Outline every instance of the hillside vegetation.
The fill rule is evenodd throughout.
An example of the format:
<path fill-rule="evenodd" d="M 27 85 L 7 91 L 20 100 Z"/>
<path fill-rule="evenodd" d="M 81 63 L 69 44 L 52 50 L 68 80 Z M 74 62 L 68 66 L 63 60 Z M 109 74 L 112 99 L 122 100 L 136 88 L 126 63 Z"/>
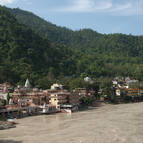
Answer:
<path fill-rule="evenodd" d="M 37 84 L 39 80 L 49 76 L 51 77 L 53 76 L 51 75 L 56 76 L 62 73 L 63 74 L 68 74 L 72 72 L 71 70 L 72 66 L 72 62 L 74 62 L 74 58 L 72 61 L 72 51 L 63 46 L 63 47 L 55 45 L 56 44 L 50 44 L 47 39 L 41 37 L 25 25 L 21 24 L 19 24 L 13 15 L 3 7 L 0 7 L 0 62 L 0 82 L 8 81 L 13 83 L 22 82 L 28 77 L 32 80 L 33 84 Z M 71 67 L 66 66 L 67 62 L 71 62 Z M 62 70 L 65 69 L 66 67 L 66 70 Z"/>
<path fill-rule="evenodd" d="M 63 80 L 66 84 L 68 79 L 68 84 L 73 86 L 76 83 L 83 86 L 82 84 L 81 77 L 89 76 L 96 79 L 101 78 L 111 78 L 118 75 L 125 76 L 131 76 L 143 81 L 143 63 L 142 59 L 143 55 L 143 36 L 138 36 L 119 34 L 110 34 L 108 35 L 99 33 L 90 29 L 83 29 L 78 31 L 74 31 L 64 27 L 60 27 L 46 21 L 30 12 L 25 11 L 18 9 L 11 9 L 4 7 L 0 7 L 0 23 L 1 21 L 0 29 L 2 34 L 0 34 L 0 43 L 1 65 L 0 72 L 1 74 L 0 81 L 5 81 L 3 80 L 9 79 L 13 82 L 23 81 L 27 77 L 31 77 L 33 84 L 39 84 L 40 87 L 45 87 L 56 80 Z"/>

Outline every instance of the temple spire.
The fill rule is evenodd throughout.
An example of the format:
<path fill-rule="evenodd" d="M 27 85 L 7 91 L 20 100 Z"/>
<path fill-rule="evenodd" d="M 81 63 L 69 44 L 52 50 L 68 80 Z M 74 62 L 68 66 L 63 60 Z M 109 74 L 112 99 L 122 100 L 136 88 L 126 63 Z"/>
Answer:
<path fill-rule="evenodd" d="M 28 77 L 25 83 L 25 88 L 31 88 L 31 87 Z"/>

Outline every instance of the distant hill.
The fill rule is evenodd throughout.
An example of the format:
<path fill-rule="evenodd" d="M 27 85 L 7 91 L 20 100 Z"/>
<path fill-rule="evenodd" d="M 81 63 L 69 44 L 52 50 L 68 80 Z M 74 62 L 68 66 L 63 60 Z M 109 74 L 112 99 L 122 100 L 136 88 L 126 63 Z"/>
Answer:
<path fill-rule="evenodd" d="M 107 76 L 111 77 L 116 75 L 133 76 L 134 76 L 139 79 L 143 79 L 141 75 L 143 72 L 143 63 L 142 59 L 143 55 L 143 36 L 137 36 L 121 34 L 107 34 L 109 35 L 103 34 L 97 33 L 97 32 L 90 29 L 84 29 L 77 31 L 73 31 L 64 27 L 60 27 L 46 21 L 32 13 L 18 9 L 10 9 L 11 12 L 19 22 L 28 26 L 33 29 L 36 33 L 43 37 L 50 39 L 48 40 L 57 44 L 63 44 L 67 46 L 69 48 L 74 49 L 77 53 L 78 61 L 77 59 L 76 65 L 77 69 L 75 74 L 86 73 L 89 75 L 98 77 L 101 76 Z"/>
<path fill-rule="evenodd" d="M 32 28 L 37 33 L 43 37 L 48 37 L 48 39 L 52 42 L 59 44 L 64 44 L 73 48 L 78 48 L 80 44 L 85 44 L 94 39 L 94 40 L 99 38 L 101 34 L 98 33 L 90 29 L 86 29 L 79 31 L 73 31 L 65 27 L 55 26 L 57 25 L 50 23 L 52 22 L 48 22 L 32 13 L 27 11 L 24 11 L 20 9 L 16 8 L 17 9 L 8 9 L 15 17 L 19 22 L 28 26 Z"/>
<path fill-rule="evenodd" d="M 75 49 L 77 49 L 90 52 L 107 53 L 107 55 L 110 51 L 110 54 L 117 55 L 121 56 L 122 55 L 135 57 L 140 55 L 140 53 L 143 48 L 142 44 L 143 40 L 143 36 L 136 36 L 120 34 L 109 34 L 109 35 L 97 33 L 97 32 L 90 29 L 84 29 L 77 31 L 73 31 L 64 27 L 60 27 L 56 25 L 46 21 L 32 13 L 18 9 L 9 9 L 11 12 L 19 22 L 28 26 L 33 29 L 36 33 L 43 37 L 45 37 L 49 39 L 49 41 L 59 44 L 64 44 L 69 47 Z"/>
<path fill-rule="evenodd" d="M 9 82 L 16 83 L 20 81 L 23 82 L 28 76 L 31 80 L 31 82 L 35 83 L 41 78 L 45 77 L 52 76 L 51 73 L 55 76 L 62 74 L 60 73 L 67 74 L 72 74 L 71 68 L 66 66 L 67 62 L 67 61 L 71 62 L 70 61 L 72 58 L 72 51 L 63 46 L 58 46 L 49 42 L 46 38 L 43 38 L 37 34 L 24 24 L 20 24 L 12 14 L 6 9 L 0 6 L 0 82 L 9 81 Z M 71 57 L 66 61 L 64 60 L 68 57 L 66 56 Z M 75 60 L 72 60 L 71 65 L 72 69 L 72 62 Z M 66 68 L 66 72 L 65 70 L 62 70 Z"/>
<path fill-rule="evenodd" d="M 12 9 L 4 7 L 0 7 L 0 75 L 0 82 L 5 81 L 9 81 L 16 84 L 19 80 L 21 84 L 28 76 L 32 81 L 32 83 L 40 87 L 45 88 L 49 87 L 51 83 L 57 81 L 58 78 L 62 83 L 63 81 L 67 84 L 74 86 L 78 83 L 78 86 L 83 85 L 79 82 L 81 82 L 81 77 L 89 76 L 96 79 L 101 78 L 112 78 L 117 75 L 126 76 L 131 76 L 143 81 L 143 59 L 142 61 L 143 53 L 143 36 L 136 36 L 120 34 L 101 34 L 96 32 L 90 29 L 84 29 L 77 31 L 73 31 L 64 27 L 60 27 L 46 21 L 32 13 L 18 9 Z"/>

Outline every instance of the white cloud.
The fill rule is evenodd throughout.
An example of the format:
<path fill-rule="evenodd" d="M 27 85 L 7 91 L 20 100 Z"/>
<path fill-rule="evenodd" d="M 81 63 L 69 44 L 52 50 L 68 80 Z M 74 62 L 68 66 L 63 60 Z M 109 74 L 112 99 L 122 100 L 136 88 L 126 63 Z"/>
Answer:
<path fill-rule="evenodd" d="M 68 7 L 68 10 L 71 11 L 75 11 L 84 12 L 88 11 L 89 12 L 101 10 L 107 9 L 111 7 L 112 7 L 112 3 L 111 2 L 107 0 L 108 1 L 97 1 L 99 2 L 92 0 L 78 0 L 76 1 L 75 1 L 71 7 Z"/>
<path fill-rule="evenodd" d="M 9 4 L 13 3 L 15 0 L 0 0 L 0 4 L 2 5 Z"/>
<path fill-rule="evenodd" d="M 143 14 L 143 0 L 119 0 L 121 1 L 115 0 L 70 0 L 68 5 L 61 8 L 57 8 L 56 11 L 67 12 L 84 12 L 99 13 L 103 13 L 123 15 L 136 15 Z"/>
<path fill-rule="evenodd" d="M 68 6 L 56 9 L 59 11 L 61 11 L 65 12 L 63 11 L 72 12 L 92 12 L 101 10 L 108 9 L 111 7 L 112 7 L 112 3 L 111 0 L 105 0 L 107 1 L 103 0 L 102 1 L 96 0 L 71 0 L 71 1 Z"/>

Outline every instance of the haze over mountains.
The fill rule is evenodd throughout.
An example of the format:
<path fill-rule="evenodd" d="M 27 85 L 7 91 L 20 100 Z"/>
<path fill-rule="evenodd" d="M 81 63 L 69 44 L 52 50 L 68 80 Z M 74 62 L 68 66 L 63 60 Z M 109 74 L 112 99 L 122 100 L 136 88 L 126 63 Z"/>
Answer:
<path fill-rule="evenodd" d="M 18 9 L 12 9 L 4 7 L 0 7 L 0 48 L 1 48 L 0 52 L 1 58 L 0 71 L 1 75 L 0 80 L 1 82 L 7 80 L 16 83 L 19 81 L 23 82 L 27 76 L 32 80 L 33 84 L 39 84 L 39 87 L 43 86 L 46 88 L 45 84 L 49 85 L 54 79 L 60 79 L 60 77 L 68 77 L 76 79 L 82 76 L 80 75 L 86 75 L 90 76 L 94 78 L 105 77 L 111 78 L 117 75 L 126 76 L 132 76 L 140 80 L 143 80 L 142 74 L 143 72 L 143 63 L 142 59 L 143 55 L 143 36 L 136 36 L 120 34 L 109 34 L 109 35 L 97 33 L 97 32 L 90 29 L 83 29 L 79 31 L 73 31 L 64 27 L 59 27 L 51 23 L 44 20 L 30 12 L 25 11 Z M 44 86 L 42 84 L 45 82 Z"/>

